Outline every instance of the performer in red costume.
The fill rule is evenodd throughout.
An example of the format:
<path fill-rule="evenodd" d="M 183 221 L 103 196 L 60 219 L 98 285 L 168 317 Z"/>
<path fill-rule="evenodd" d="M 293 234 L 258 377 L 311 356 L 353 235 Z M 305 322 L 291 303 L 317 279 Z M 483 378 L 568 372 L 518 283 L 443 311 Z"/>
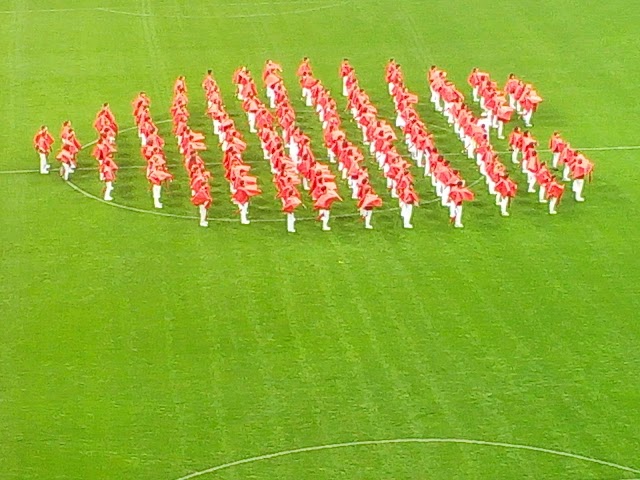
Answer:
<path fill-rule="evenodd" d="M 50 154 L 54 139 L 47 127 L 43 125 L 36 134 L 33 139 L 34 147 L 39 156 L 40 162 L 40 174 L 48 174 L 50 169 L 50 165 L 48 162 L 48 155 Z"/>

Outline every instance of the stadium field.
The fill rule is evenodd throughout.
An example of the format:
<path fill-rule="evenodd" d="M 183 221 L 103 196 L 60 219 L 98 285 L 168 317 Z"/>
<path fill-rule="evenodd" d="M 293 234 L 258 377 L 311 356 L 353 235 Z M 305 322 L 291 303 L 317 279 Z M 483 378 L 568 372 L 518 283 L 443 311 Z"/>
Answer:
<path fill-rule="evenodd" d="M 0 401 L 0 479 L 262 479 L 444 479 L 627 480 L 640 478 L 640 255 L 640 191 L 637 80 L 640 76 L 640 12 L 635 2 L 419 0 L 73 0 L 3 0 L 0 4 L 0 118 Z M 371 168 L 387 210 L 374 214 L 374 230 L 365 231 L 349 198 L 339 205 L 329 233 L 312 221 L 300 221 L 296 235 L 287 235 L 269 170 L 234 93 L 232 73 L 239 65 L 249 66 L 258 82 L 265 60 L 280 61 L 301 127 L 310 134 L 317 158 L 323 158 L 320 122 L 300 98 L 295 71 L 302 57 L 309 56 L 315 72 L 345 110 L 338 69 L 343 56 L 349 58 L 382 118 L 393 121 L 394 112 L 384 79 L 384 64 L 393 56 L 402 66 L 408 87 L 420 96 L 419 112 L 435 135 L 438 146 L 471 184 L 480 178 L 476 166 L 460 154 L 460 142 L 430 103 L 426 72 L 435 63 L 470 97 L 467 75 L 477 65 L 503 84 L 510 72 L 534 84 L 544 99 L 531 130 L 544 147 L 556 128 L 596 164 L 594 179 L 585 189 L 586 203 L 575 203 L 568 190 L 554 217 L 527 192 L 524 174 L 512 171 L 521 186 L 508 218 L 502 218 L 484 184 L 475 184 L 476 200 L 465 208 L 464 229 L 454 229 L 426 179 L 416 176 L 417 190 L 425 204 L 414 212 L 414 230 L 405 230 L 375 168 Z M 212 221 L 208 229 L 199 228 L 189 197 L 187 178 L 172 140 L 166 150 L 177 178 L 165 194 L 163 216 L 155 215 L 133 124 L 130 101 L 143 89 L 152 100 L 151 111 L 166 139 L 171 139 L 169 115 L 173 83 L 178 75 L 187 76 L 192 128 L 205 132 L 209 149 L 203 155 L 214 175 L 212 217 L 234 221 Z M 122 167 L 113 193 L 118 209 L 96 199 L 103 189 L 89 149 L 82 150 L 72 188 L 55 173 L 40 176 L 31 138 L 42 123 L 57 135 L 63 120 L 71 119 L 82 143 L 95 141 L 92 121 L 103 102 L 109 102 L 121 127 L 116 160 Z M 224 181 L 220 151 L 211 132 L 200 82 L 212 67 L 228 108 L 249 145 L 245 160 L 254 166 L 264 192 L 251 206 L 252 225 L 240 225 Z M 343 122 L 355 142 L 357 129 L 344 111 Z M 309 204 L 301 216 L 314 217 Z"/>

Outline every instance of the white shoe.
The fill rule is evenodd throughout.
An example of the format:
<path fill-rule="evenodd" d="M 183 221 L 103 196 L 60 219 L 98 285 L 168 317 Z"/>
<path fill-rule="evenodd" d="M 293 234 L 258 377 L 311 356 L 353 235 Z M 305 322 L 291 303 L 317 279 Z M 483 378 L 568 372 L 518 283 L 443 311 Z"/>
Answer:
<path fill-rule="evenodd" d="M 208 227 L 208 221 L 201 221 L 200 224 L 201 227 Z"/>
<path fill-rule="evenodd" d="M 542 199 L 544 200 L 539 200 L 539 203 L 544 203 L 542 204 L 547 203 L 548 203 L 548 200 Z"/>
<path fill-rule="evenodd" d="M 504 217 L 506 217 L 510 216 L 509 212 L 503 212 L 501 215 Z"/>
<path fill-rule="evenodd" d="M 554 215 L 557 214 L 557 211 L 553 210 L 555 211 L 550 211 L 549 213 L 550 215 Z"/>
<path fill-rule="evenodd" d="M 459 223 L 457 224 L 455 224 L 454 227 L 457 228 L 463 228 L 464 226 L 463 224 Z"/>
<path fill-rule="evenodd" d="M 287 229 L 288 233 L 296 233 L 296 230 L 294 229 Z"/>
<path fill-rule="evenodd" d="M 586 200 L 582 197 L 574 199 L 578 202 L 583 202 Z"/>
<path fill-rule="evenodd" d="M 109 194 L 109 196 L 105 196 L 104 199 L 106 201 L 111 201 L 113 200 L 113 196 L 112 198 Z"/>
<path fill-rule="evenodd" d="M 503 140 L 505 139 L 505 136 L 498 136 L 498 139 Z"/>
<path fill-rule="evenodd" d="M 365 225 L 365 229 L 373 229 L 373 226 L 369 225 Z"/>
<path fill-rule="evenodd" d="M 407 229 L 413 229 L 413 225 L 411 224 L 404 224 L 404 228 Z"/>
<path fill-rule="evenodd" d="M 241 220 L 241 224 L 246 225 L 250 224 L 250 221 L 248 220 Z"/>
<path fill-rule="evenodd" d="M 157 209 L 161 209 L 163 208 L 163 204 L 159 202 L 158 202 L 154 204 L 154 207 Z"/>

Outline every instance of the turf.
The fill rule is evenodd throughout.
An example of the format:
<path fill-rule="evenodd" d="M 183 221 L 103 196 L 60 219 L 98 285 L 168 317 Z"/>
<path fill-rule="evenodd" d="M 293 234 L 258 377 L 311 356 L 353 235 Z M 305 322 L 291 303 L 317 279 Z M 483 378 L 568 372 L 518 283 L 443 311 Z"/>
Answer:
<path fill-rule="evenodd" d="M 212 147 L 204 157 L 213 164 L 221 159 L 207 128 L 200 82 L 206 69 L 213 68 L 228 106 L 251 145 L 248 156 L 266 192 L 251 211 L 252 219 L 281 220 L 242 227 L 237 223 L 214 223 L 205 231 L 192 220 L 159 217 L 115 209 L 84 197 L 53 176 L 0 174 L 0 479 L 174 479 L 245 457 L 315 445 L 392 438 L 461 438 L 530 445 L 580 454 L 640 470 L 639 316 L 640 300 L 638 150 L 593 151 L 595 182 L 587 186 L 585 204 L 566 198 L 553 218 L 526 193 L 516 198 L 510 219 L 503 219 L 481 184 L 476 187 L 477 199 L 465 212 L 465 230 L 452 230 L 445 210 L 431 203 L 416 211 L 413 231 L 403 231 L 396 212 L 376 213 L 372 232 L 352 218 L 336 219 L 329 235 L 313 222 L 300 222 L 298 235 L 286 235 L 266 166 L 232 92 L 231 73 L 244 63 L 258 75 L 267 57 L 282 62 L 289 91 L 298 98 L 294 72 L 301 56 L 310 55 L 315 73 L 339 97 L 339 60 L 348 55 L 382 116 L 391 119 L 393 110 L 383 79 L 384 64 L 393 56 L 403 65 L 408 86 L 421 96 L 420 110 L 444 152 L 457 154 L 460 144 L 427 102 L 426 69 L 435 62 L 467 93 L 466 75 L 477 64 L 501 81 L 512 71 L 535 84 L 545 99 L 532 131 L 543 142 L 557 128 L 577 147 L 637 145 L 637 79 L 640 73 L 639 11 L 631 1 L 588 2 L 540 0 L 536 2 L 379 0 L 238 2 L 77 0 L 73 2 L 8 0 L 0 8 L 1 93 L 0 170 L 36 168 L 30 137 L 43 122 L 57 132 L 62 121 L 71 118 L 84 144 L 94 139 L 91 122 L 101 103 L 109 100 L 123 129 L 133 124 L 129 104 L 140 89 L 150 94 L 154 119 L 167 120 L 174 77 L 187 75 L 193 126 L 207 132 Z M 457 444 L 397 444 L 309 452 L 233 467 L 200 478 L 254 479 L 540 479 L 611 480 L 635 478 L 640 474 L 586 461 L 524 450 Z M 123 170 L 113 195 L 123 204 L 149 210 L 152 201 L 141 169 Z M 194 216 L 186 195 L 185 174 L 176 166 L 177 180 L 165 198 L 166 212 Z M 214 217 L 233 217 L 219 165 L 214 165 Z M 121 134 L 117 161 L 122 165 L 142 165 L 134 133 Z M 319 122 L 313 112 L 296 99 L 299 121 L 321 155 Z M 73 182 L 97 196 L 101 188 L 95 171 L 82 171 Z M 471 182 L 479 172 L 462 157 L 449 157 Z M 417 187 L 425 202 L 434 198 L 425 180 Z M 339 213 L 354 213 L 356 205 L 346 200 Z M 80 166 L 95 165 L 85 150 Z M 178 162 L 174 146 L 167 151 Z"/>

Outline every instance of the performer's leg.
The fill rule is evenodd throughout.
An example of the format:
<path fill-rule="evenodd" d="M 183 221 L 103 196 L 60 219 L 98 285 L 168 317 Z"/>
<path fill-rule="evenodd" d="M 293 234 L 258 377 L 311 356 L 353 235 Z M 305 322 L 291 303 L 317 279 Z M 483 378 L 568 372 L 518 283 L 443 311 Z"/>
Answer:
<path fill-rule="evenodd" d="M 152 192 L 154 203 L 154 207 L 158 209 L 164 208 L 163 207 L 163 206 L 160 199 L 161 199 L 161 192 L 162 186 L 160 185 L 153 185 L 152 188 Z"/>
<path fill-rule="evenodd" d="M 204 204 L 199 206 L 200 222 L 200 226 L 202 227 L 206 227 L 208 226 L 207 215 L 208 211 Z"/>
<path fill-rule="evenodd" d="M 541 203 L 545 203 L 547 202 L 546 195 L 546 189 L 544 185 L 540 185 L 539 192 L 539 202 Z"/>
<path fill-rule="evenodd" d="M 287 231 L 290 233 L 294 233 L 296 232 L 295 227 L 295 217 L 294 213 L 287 213 Z"/>
<path fill-rule="evenodd" d="M 463 228 L 463 224 L 461 223 L 462 213 L 462 205 L 458 205 L 455 209 L 455 225 L 453 225 L 457 228 Z"/>

